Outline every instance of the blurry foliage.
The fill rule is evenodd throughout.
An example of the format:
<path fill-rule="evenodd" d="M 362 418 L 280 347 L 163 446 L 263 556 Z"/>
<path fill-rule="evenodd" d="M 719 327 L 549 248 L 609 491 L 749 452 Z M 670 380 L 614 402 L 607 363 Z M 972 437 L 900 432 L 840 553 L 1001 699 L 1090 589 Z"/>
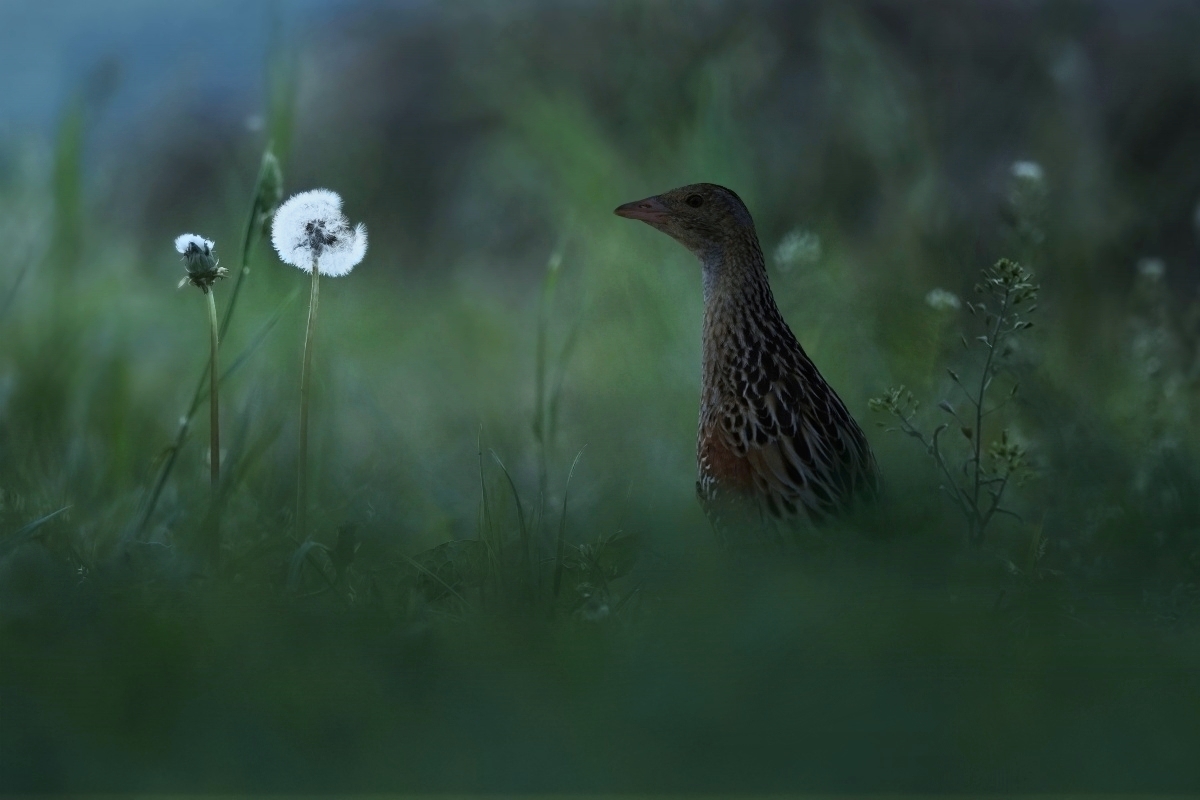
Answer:
<path fill-rule="evenodd" d="M 0 788 L 26 790 L 615 790 L 1031 790 L 1052 787 L 1194 789 L 1196 624 L 1200 619 L 1200 312 L 1196 210 L 1200 194 L 1200 18 L 1188 3 L 661 2 L 550 2 L 358 5 L 271 54 L 259 129 L 247 130 L 241 109 L 173 97 L 124 121 L 107 143 L 91 137 L 99 101 L 68 102 L 54 141 L 7 139 L 0 149 Z M 815 535 L 802 557 L 720 562 L 693 493 L 701 295 L 695 260 L 668 241 L 611 218 L 617 203 L 699 179 L 731 185 L 753 210 L 780 307 L 806 348 L 861 421 L 869 398 L 902 381 L 916 398 L 949 398 L 963 375 L 977 417 L 989 391 L 1010 397 L 988 437 L 969 419 L 942 471 L 897 437 L 873 437 L 889 490 L 879 509 Z M 279 265 L 256 233 L 279 194 L 334 183 L 372 233 L 371 255 L 325 306 L 313 384 L 311 539 L 292 538 L 300 311 L 296 270 Z M 208 495 L 203 442 L 190 435 L 204 315 L 180 293 L 172 237 L 186 229 L 210 230 L 239 282 L 222 297 L 224 542 L 219 571 L 194 557 Z M 1007 256 L 1038 277 L 1038 329 L 1019 337 L 1003 307 L 961 304 L 981 268 Z M 1033 466 L 1040 478 L 1003 497 L 1023 519 L 995 518 L 987 482 Z M 948 480 L 971 490 L 969 548 L 959 547 L 955 507 L 935 500 Z M 985 350 L 1004 357 L 983 367 L 956 337 L 965 312 L 984 325 Z M 985 279 L 985 292 L 1030 292 L 1028 275 L 1004 260 Z"/>

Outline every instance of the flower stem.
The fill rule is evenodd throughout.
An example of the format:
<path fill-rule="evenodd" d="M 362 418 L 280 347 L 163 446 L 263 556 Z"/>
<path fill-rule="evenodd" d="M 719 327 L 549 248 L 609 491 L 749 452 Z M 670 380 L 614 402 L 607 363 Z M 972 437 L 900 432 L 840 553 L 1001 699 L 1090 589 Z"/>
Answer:
<path fill-rule="evenodd" d="M 210 556 L 214 565 L 218 562 L 220 551 L 220 439 L 219 412 L 219 326 L 213 289 L 211 287 L 205 292 L 209 313 L 211 356 L 209 373 L 210 395 L 210 470 L 211 492 L 210 521 Z"/>
<path fill-rule="evenodd" d="M 211 287 L 206 293 L 209 314 L 211 354 L 209 375 L 210 393 L 210 476 L 214 498 L 219 489 L 220 475 L 219 410 L 219 333 L 219 329 L 214 293 Z"/>
<path fill-rule="evenodd" d="M 297 508 L 296 517 L 298 535 L 302 542 L 306 538 L 307 506 L 307 473 L 309 390 L 314 331 L 318 307 L 319 289 L 319 275 L 316 258 L 314 258 L 311 271 L 312 282 L 309 312 L 304 345 L 301 379 L 301 392 L 299 436 Z"/>

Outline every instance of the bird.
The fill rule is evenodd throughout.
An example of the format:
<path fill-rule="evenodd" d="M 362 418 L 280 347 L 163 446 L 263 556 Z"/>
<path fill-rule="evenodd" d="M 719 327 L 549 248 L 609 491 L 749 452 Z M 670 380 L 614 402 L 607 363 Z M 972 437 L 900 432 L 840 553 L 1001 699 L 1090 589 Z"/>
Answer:
<path fill-rule="evenodd" d="M 715 184 L 699 182 L 619 206 L 614 212 L 621 217 L 641 221 L 675 239 L 698 258 L 702 267 L 704 306 L 702 342 L 702 380 L 697 445 L 697 495 L 722 544 L 730 545 L 735 529 L 746 529 L 745 521 L 757 520 L 758 531 L 801 528 L 826 522 L 877 496 L 880 484 L 879 469 L 867 438 L 834 389 L 827 383 L 780 313 L 770 286 L 763 253 L 750 211 L 734 191 Z"/>

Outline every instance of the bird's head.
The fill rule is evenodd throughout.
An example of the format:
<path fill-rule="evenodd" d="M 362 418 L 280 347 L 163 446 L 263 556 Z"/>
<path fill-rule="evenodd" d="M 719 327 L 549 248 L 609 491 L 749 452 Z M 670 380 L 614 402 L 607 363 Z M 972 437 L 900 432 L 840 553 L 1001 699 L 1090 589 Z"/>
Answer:
<path fill-rule="evenodd" d="M 640 220 L 669 235 L 702 259 L 711 254 L 722 250 L 735 241 L 748 239 L 755 240 L 753 221 L 745 205 L 733 191 L 715 184 L 701 183 L 677 188 L 661 194 L 621 205 L 614 211 L 618 216 Z"/>

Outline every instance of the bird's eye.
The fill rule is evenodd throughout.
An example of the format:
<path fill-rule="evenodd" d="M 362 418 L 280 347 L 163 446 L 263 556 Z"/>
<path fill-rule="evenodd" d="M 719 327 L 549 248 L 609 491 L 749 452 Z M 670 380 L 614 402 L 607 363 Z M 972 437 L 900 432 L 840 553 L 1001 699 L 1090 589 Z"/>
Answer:
<path fill-rule="evenodd" d="M 697 194 L 691 194 L 684 200 L 688 205 L 694 208 L 700 208 L 703 204 L 703 198 Z"/>

